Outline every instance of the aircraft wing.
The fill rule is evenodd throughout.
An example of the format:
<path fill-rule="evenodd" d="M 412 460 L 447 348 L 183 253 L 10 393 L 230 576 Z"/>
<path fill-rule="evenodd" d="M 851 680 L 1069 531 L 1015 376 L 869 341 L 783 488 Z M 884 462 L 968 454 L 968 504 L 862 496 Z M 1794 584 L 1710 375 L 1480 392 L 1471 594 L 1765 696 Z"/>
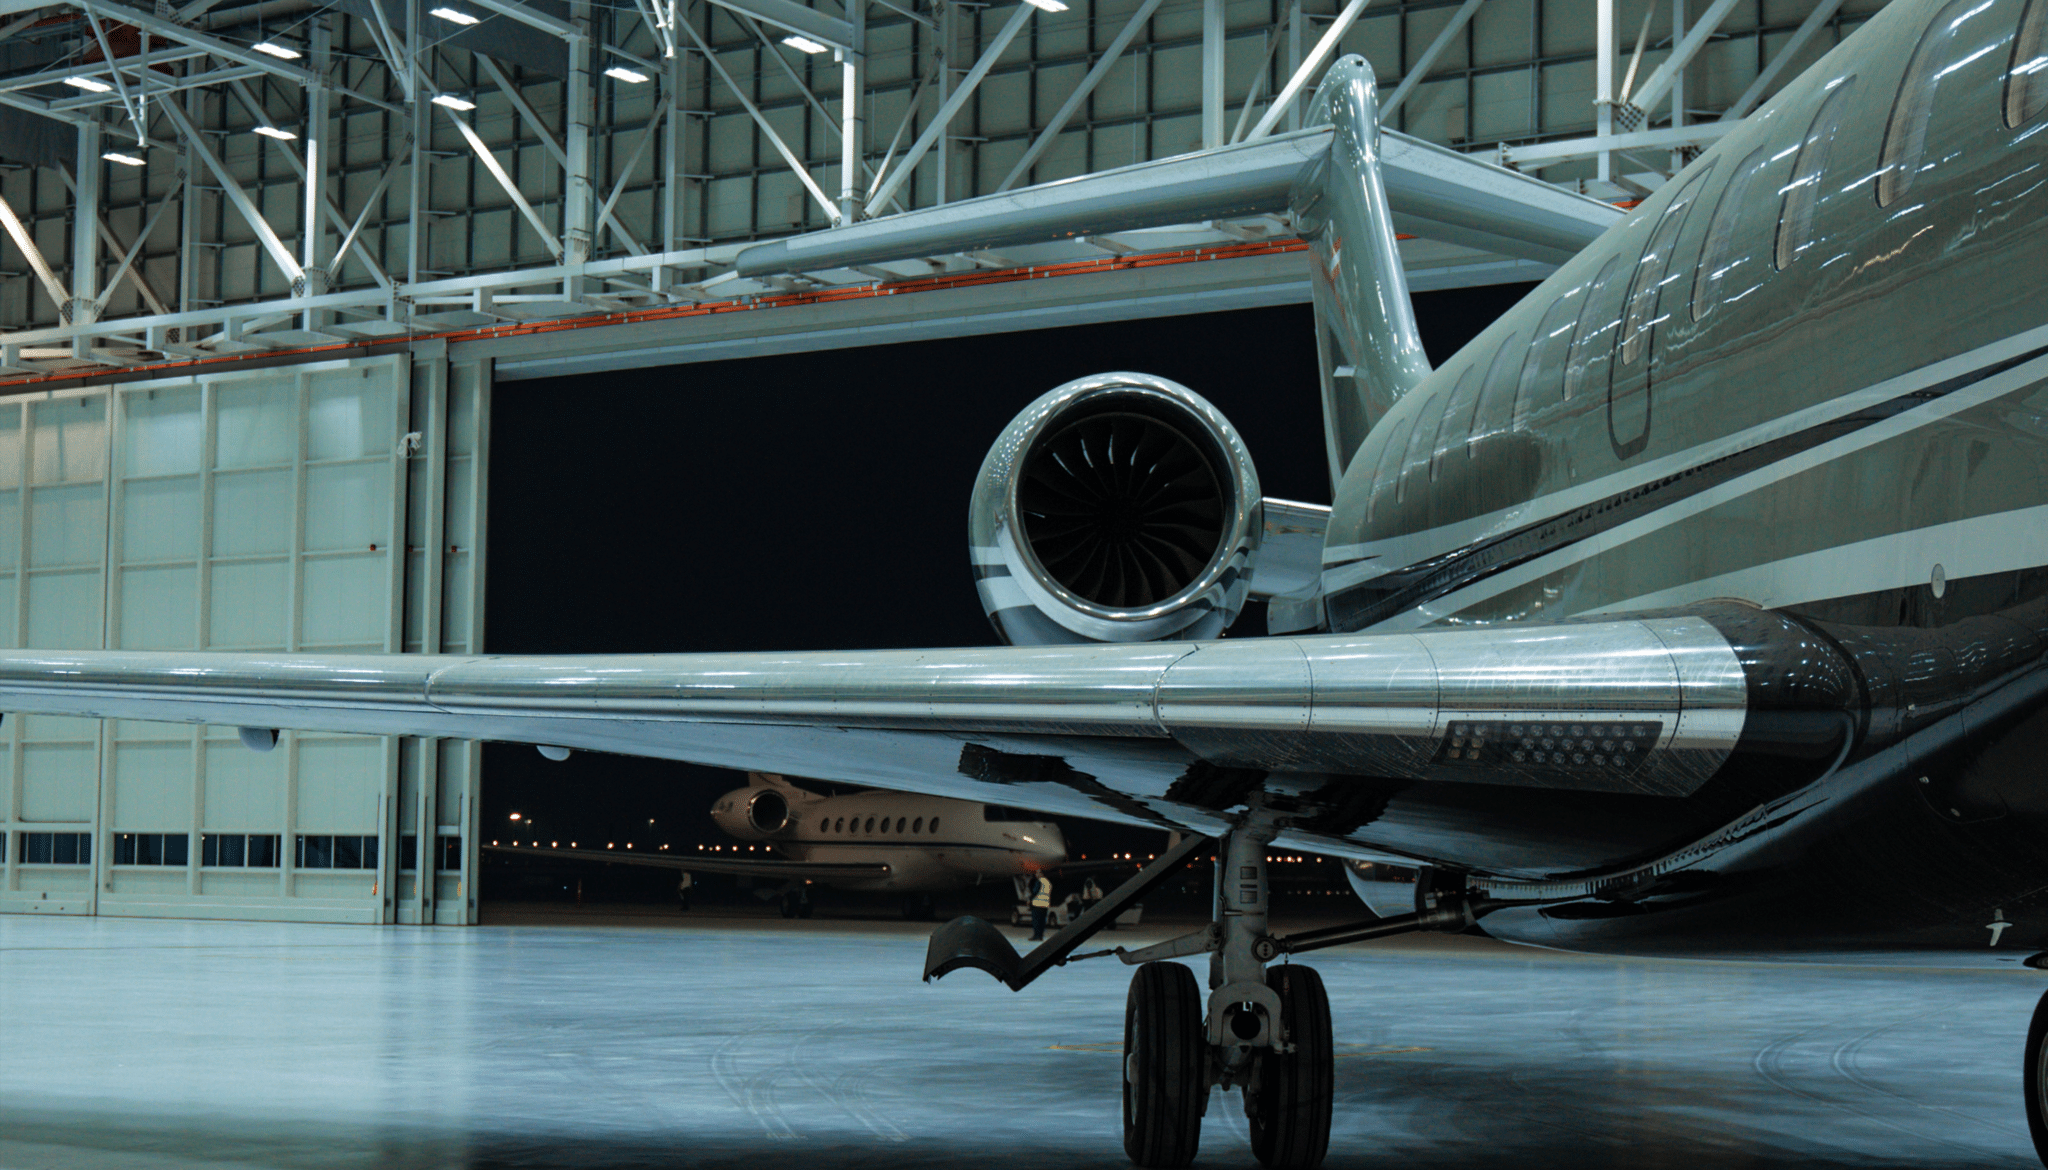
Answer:
<path fill-rule="evenodd" d="M 1690 794 L 1722 764 L 1743 729 L 1746 700 L 1743 670 L 1727 639 L 1702 617 L 1676 616 L 1531 627 L 1159 643 L 831 652 L 547 657 L 375 656 L 35 650 L 0 650 L 0 711 L 286 729 L 487 739 L 649 756 L 1010 804 L 1052 813 L 1214 833 L 1221 811 L 1266 773 L 1327 773 L 1672 796 Z M 1549 725 L 1596 719 L 1627 727 L 1636 740 L 1625 759 L 1535 764 L 1467 748 L 1464 741 L 1510 721 Z"/>
<path fill-rule="evenodd" d="M 770 858 L 711 857 L 700 853 L 574 849 L 494 845 L 481 846 L 487 852 L 541 858 L 665 868 L 685 872 L 800 879 L 827 882 L 872 880 L 888 877 L 891 867 L 880 863 L 846 863 L 804 862 Z"/>

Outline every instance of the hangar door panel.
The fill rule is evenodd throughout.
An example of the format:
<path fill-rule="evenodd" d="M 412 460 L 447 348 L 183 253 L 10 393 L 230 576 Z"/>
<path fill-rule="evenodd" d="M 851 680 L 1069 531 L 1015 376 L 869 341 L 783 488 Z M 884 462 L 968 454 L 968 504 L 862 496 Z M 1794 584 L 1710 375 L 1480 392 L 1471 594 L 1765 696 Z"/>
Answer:
<path fill-rule="evenodd" d="M 0 643 L 61 648 L 401 651 L 406 625 L 442 608 L 438 594 L 406 595 L 409 558 L 402 554 L 413 465 L 446 446 L 415 434 L 415 384 L 445 385 L 444 362 L 395 356 L 135 384 L 0 406 Z M 0 726 L 0 761 L 12 778 L 5 790 L 0 910 L 374 922 L 396 921 L 398 740 L 286 732 L 269 753 L 244 748 L 234 728 L 25 718 Z"/>

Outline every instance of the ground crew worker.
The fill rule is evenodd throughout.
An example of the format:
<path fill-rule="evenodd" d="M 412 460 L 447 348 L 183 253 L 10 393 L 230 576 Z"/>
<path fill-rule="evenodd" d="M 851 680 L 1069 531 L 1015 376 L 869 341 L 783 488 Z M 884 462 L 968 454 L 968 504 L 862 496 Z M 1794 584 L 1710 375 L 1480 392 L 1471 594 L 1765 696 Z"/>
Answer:
<path fill-rule="evenodd" d="M 1029 904 L 1033 930 L 1032 941 L 1042 941 L 1044 932 L 1053 898 L 1053 885 L 1043 873 L 1033 873 L 1028 879 Z"/>

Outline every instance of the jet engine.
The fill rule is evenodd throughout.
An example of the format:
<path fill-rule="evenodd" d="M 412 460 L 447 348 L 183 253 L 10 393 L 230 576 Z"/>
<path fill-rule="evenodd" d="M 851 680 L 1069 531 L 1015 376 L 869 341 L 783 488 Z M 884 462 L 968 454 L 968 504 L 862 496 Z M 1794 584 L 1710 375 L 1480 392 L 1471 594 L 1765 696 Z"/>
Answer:
<path fill-rule="evenodd" d="M 774 786 L 753 785 L 727 794 L 712 806 L 713 818 L 723 831 L 739 840 L 760 840 L 776 835 L 793 823 L 791 799 L 787 793 Z"/>
<path fill-rule="evenodd" d="M 1172 380 L 1144 374 L 1117 372 L 1081 378 L 1059 387 L 1028 406 L 1003 432 L 983 461 L 969 510 L 971 549 L 982 605 L 1001 636 L 1012 645 L 1214 638 L 1239 615 L 1247 597 L 1263 523 L 1261 493 L 1255 469 L 1238 433 L 1212 404 Z"/>

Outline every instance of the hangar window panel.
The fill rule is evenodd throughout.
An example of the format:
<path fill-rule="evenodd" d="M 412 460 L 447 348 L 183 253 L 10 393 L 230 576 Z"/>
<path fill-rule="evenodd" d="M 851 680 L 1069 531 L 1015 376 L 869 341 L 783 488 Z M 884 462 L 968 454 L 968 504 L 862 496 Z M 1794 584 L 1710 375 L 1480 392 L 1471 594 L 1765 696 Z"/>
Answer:
<path fill-rule="evenodd" d="M 2048 0 L 2029 0 L 2019 23 L 2010 60 L 2004 100 L 2005 124 L 2010 128 L 2018 128 L 2032 121 L 2048 108 Z"/>
<path fill-rule="evenodd" d="M 1821 188 L 1835 136 L 1846 110 L 1848 95 L 1854 91 L 1855 79 L 1851 77 L 1840 82 L 1818 111 L 1801 144 L 1791 177 L 1784 190 L 1774 256 L 1776 268 L 1781 271 L 1789 267 L 1811 245 L 1813 218 L 1821 197 Z M 1880 181 L 1880 203 L 1884 202 Z"/>
<path fill-rule="evenodd" d="M 1767 146 L 1758 148 L 1740 162 L 1720 194 L 1702 244 L 1702 252 L 1695 271 L 1691 297 L 1691 315 L 1695 322 L 1702 321 L 1723 298 L 1728 286 L 1726 278 L 1751 259 L 1747 254 L 1734 254 L 1733 247 L 1738 223 L 1749 204 L 1749 196 L 1759 175 L 1785 153 Z"/>
<path fill-rule="evenodd" d="M 1929 123 L 1938 90 L 1944 78 L 1966 64 L 1994 51 L 1996 44 L 1977 44 L 1976 30 L 1993 24 L 1993 0 L 1952 0 L 1936 16 L 1923 35 L 1902 78 L 1888 120 L 1881 155 L 1876 194 L 1879 207 L 1890 206 L 1912 186 L 1923 168 Z M 2002 26 L 1998 31 L 1998 42 L 2004 39 Z"/>
<path fill-rule="evenodd" d="M 373 835 L 299 835 L 296 840 L 295 869 L 336 869 L 359 870 L 376 868 L 378 838 Z"/>
<path fill-rule="evenodd" d="M 87 865 L 91 864 L 91 834 L 74 832 L 25 832 L 20 834 L 21 842 L 20 860 L 23 864 Z"/>
<path fill-rule="evenodd" d="M 402 872 L 417 872 L 419 860 L 418 854 L 419 839 L 416 834 L 405 834 L 400 837 L 399 852 L 399 867 Z"/>
<path fill-rule="evenodd" d="M 458 835 L 441 835 L 438 839 L 438 848 L 437 869 L 442 872 L 458 872 L 462 870 L 462 858 L 463 850 L 462 837 Z M 374 839 L 372 839 L 372 864 L 374 864 Z"/>
<path fill-rule="evenodd" d="M 184 833 L 141 833 L 126 832 L 113 834 L 113 864 L 143 866 L 186 866 L 189 861 L 189 835 Z"/>

